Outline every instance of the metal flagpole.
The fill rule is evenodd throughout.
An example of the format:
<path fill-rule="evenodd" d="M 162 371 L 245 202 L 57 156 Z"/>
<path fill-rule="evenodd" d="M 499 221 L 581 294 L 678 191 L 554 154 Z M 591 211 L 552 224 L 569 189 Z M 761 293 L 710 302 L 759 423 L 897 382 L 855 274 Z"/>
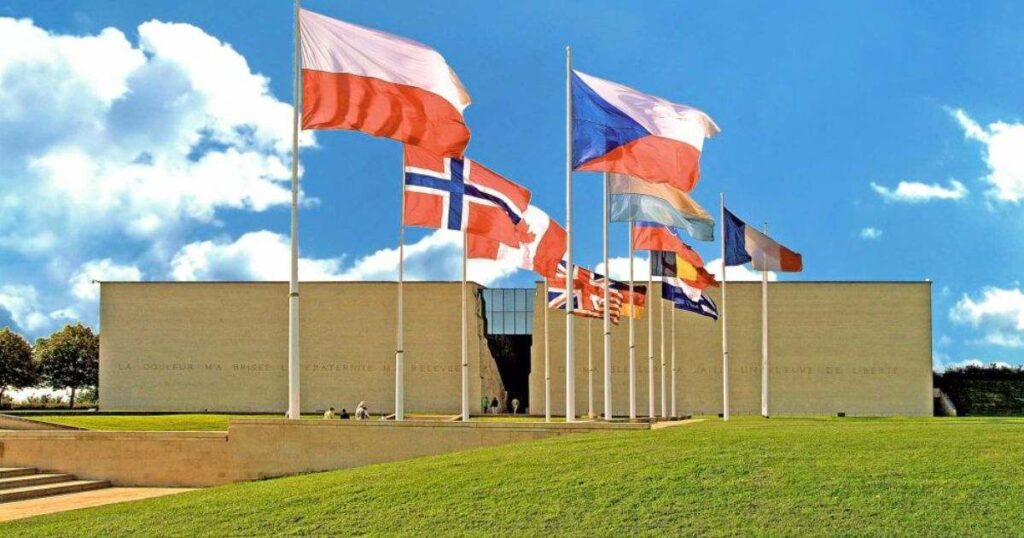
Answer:
<path fill-rule="evenodd" d="M 395 411 L 394 416 L 396 421 L 404 420 L 404 302 L 403 298 L 404 288 L 404 215 L 406 200 L 404 184 L 405 164 L 405 156 L 403 150 L 402 165 L 402 178 L 401 211 L 399 235 L 399 257 L 398 272 L 397 305 L 396 349 L 395 362 Z"/>
<path fill-rule="evenodd" d="M 722 368 L 723 390 L 723 411 L 722 416 L 725 421 L 729 420 L 729 371 L 728 348 L 726 313 L 726 242 L 725 199 L 724 193 L 721 193 L 720 204 L 721 202 L 721 231 L 722 239 L 721 246 L 722 268 L 722 307 L 721 312 L 722 334 Z"/>
<path fill-rule="evenodd" d="M 671 399 L 671 417 L 677 417 L 676 398 L 676 336 L 675 307 L 674 304 L 670 310 L 671 314 Z"/>
<path fill-rule="evenodd" d="M 628 241 L 629 259 L 629 287 L 631 294 L 631 314 L 629 318 L 629 399 L 629 417 L 632 421 L 636 419 L 636 399 L 635 366 L 635 339 L 634 318 L 636 311 L 634 285 L 634 261 L 632 229 L 633 225 L 632 221 L 630 221 L 627 228 L 629 235 Z"/>
<path fill-rule="evenodd" d="M 588 318 L 587 323 L 588 332 L 587 336 L 588 368 L 588 418 L 594 418 L 593 377 L 592 336 L 592 318 Z"/>
<path fill-rule="evenodd" d="M 545 390 L 545 422 L 551 422 L 551 408 L 550 404 L 551 392 L 550 361 L 549 330 L 549 322 L 548 324 L 549 315 L 548 296 L 549 296 L 547 280 L 545 279 L 543 288 L 544 292 L 543 300 L 544 310 L 544 368 Z"/>
<path fill-rule="evenodd" d="M 566 257 L 567 261 L 566 294 L 566 331 L 565 414 L 567 423 L 575 421 L 575 394 L 573 316 L 574 306 L 573 301 L 574 297 L 573 290 L 574 270 L 572 260 L 572 186 L 571 182 L 572 170 L 572 131 L 571 68 L 571 48 L 567 46 L 566 51 L 566 238 L 567 244 Z"/>
<path fill-rule="evenodd" d="M 469 386 L 468 339 L 467 318 L 467 309 L 466 305 L 467 297 L 467 264 L 468 234 L 464 229 L 462 235 L 463 240 L 462 265 L 462 279 L 461 288 L 462 296 L 461 319 L 461 378 L 462 400 L 462 421 L 468 421 L 470 417 Z"/>
<path fill-rule="evenodd" d="M 611 361 L 610 301 L 610 293 L 609 288 L 610 278 L 609 255 L 609 177 L 607 172 L 604 172 L 604 194 L 603 203 L 604 207 L 603 228 L 603 243 L 604 271 L 605 275 L 604 286 L 603 337 L 604 367 L 604 416 L 606 420 L 612 420 L 612 404 L 611 397 L 612 389 L 611 372 L 612 368 Z"/>
<path fill-rule="evenodd" d="M 298 165 L 299 153 L 298 144 L 299 114 L 301 90 L 300 65 L 301 61 L 300 44 L 300 1 L 296 0 L 294 5 L 295 15 L 295 41 L 293 63 L 293 117 L 291 183 L 291 210 L 290 229 L 291 239 L 290 262 L 289 300 L 288 399 L 287 418 L 295 420 L 300 419 L 301 407 L 300 386 L 299 326 L 298 253 L 298 202 L 299 192 Z"/>
<path fill-rule="evenodd" d="M 654 321 L 653 317 L 654 311 L 652 302 L 648 301 L 649 314 L 647 319 L 648 333 L 648 373 L 649 417 L 653 419 L 656 415 L 655 381 L 654 370 L 655 365 L 654 354 Z M 648 251 L 649 278 L 648 285 L 648 298 L 653 300 L 653 251 Z"/>
<path fill-rule="evenodd" d="M 768 288 L 767 271 L 762 269 L 762 350 L 761 381 L 761 412 L 763 417 L 769 417 L 768 373 L 768 361 L 769 357 L 768 344 Z M 767 237 L 768 231 L 768 226 L 766 221 L 764 224 L 764 233 Z M 762 256 L 762 268 L 765 261 Z"/>
<path fill-rule="evenodd" d="M 666 364 L 665 345 L 664 300 L 659 300 L 659 307 L 660 341 L 661 369 L 661 375 L 660 379 L 661 385 L 661 418 L 667 418 L 668 408 L 667 404 L 666 383 Z"/>

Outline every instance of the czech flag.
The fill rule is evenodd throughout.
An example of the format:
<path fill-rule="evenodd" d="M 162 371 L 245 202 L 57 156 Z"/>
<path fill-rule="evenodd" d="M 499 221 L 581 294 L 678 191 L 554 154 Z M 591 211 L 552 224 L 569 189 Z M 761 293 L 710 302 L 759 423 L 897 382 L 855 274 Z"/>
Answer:
<path fill-rule="evenodd" d="M 470 97 L 455 74 L 437 51 L 411 40 L 327 17 L 307 10 L 300 10 L 299 19 L 302 68 L 302 128 L 355 130 L 421 147 L 441 156 L 462 157 L 471 134 L 463 120 L 463 111 L 470 103 Z"/>
<path fill-rule="evenodd" d="M 725 228 L 723 240 L 725 244 L 725 265 L 730 266 L 741 265 L 750 262 L 755 270 L 785 272 L 802 272 L 802 256 L 780 244 L 756 229 L 748 225 L 725 208 Z"/>
<path fill-rule="evenodd" d="M 639 92 L 631 88 L 573 70 L 571 77 L 573 156 L 573 170 L 588 171 L 618 172 L 655 183 L 668 183 L 685 192 L 691 192 L 699 178 L 699 162 L 704 140 L 720 132 L 718 126 L 702 111 Z"/>
<path fill-rule="evenodd" d="M 552 278 L 556 275 L 559 265 L 567 250 L 567 238 L 566 231 L 543 211 L 535 206 L 529 205 L 523 214 L 523 218 L 518 228 L 520 243 L 515 247 L 506 245 L 497 240 L 477 235 L 468 235 L 467 257 L 471 258 L 510 261 L 518 267 L 534 271 L 543 277 Z"/>

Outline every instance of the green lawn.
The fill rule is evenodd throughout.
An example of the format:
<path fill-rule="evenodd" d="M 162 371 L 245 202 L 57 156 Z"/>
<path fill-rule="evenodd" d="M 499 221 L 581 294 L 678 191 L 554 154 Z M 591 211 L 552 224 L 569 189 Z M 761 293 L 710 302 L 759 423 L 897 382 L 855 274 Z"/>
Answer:
<path fill-rule="evenodd" d="M 1024 529 L 1024 419 L 771 419 L 739 418 L 727 423 L 715 420 L 649 432 L 595 433 L 360 468 L 227 486 L 156 499 L 52 515 L 0 525 L 0 536 L 119 536 L 129 534 L 169 536 L 336 535 L 460 535 L 494 536 L 625 535 L 1022 535 Z"/>

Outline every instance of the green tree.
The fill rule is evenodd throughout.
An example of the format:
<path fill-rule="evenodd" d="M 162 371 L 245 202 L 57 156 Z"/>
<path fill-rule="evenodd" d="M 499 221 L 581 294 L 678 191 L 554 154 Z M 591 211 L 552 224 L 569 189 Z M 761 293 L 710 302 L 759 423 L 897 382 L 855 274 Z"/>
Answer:
<path fill-rule="evenodd" d="M 96 387 L 98 383 L 99 339 L 88 326 L 79 324 L 68 325 L 46 338 L 37 339 L 34 351 L 36 362 L 43 380 L 49 386 L 55 389 L 71 388 L 70 407 L 74 408 L 76 391 L 81 388 Z"/>
<path fill-rule="evenodd" d="M 6 327 L 0 330 L 0 406 L 2 406 L 4 392 L 8 389 L 14 390 L 34 386 L 38 381 L 37 371 L 32 359 L 32 349 L 28 342 L 19 334 Z"/>

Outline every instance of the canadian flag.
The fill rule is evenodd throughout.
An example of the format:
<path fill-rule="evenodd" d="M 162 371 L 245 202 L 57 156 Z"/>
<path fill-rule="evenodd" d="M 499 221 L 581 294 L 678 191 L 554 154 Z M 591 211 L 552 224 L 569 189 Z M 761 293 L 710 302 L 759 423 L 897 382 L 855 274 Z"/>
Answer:
<path fill-rule="evenodd" d="M 475 235 L 468 235 L 467 257 L 471 258 L 510 261 L 515 263 L 518 267 L 531 270 L 546 278 L 555 278 L 559 263 L 565 256 L 567 244 L 566 231 L 543 211 L 535 206 L 529 204 L 519 225 L 520 241 L 519 247 L 512 247 L 495 240 Z"/>

